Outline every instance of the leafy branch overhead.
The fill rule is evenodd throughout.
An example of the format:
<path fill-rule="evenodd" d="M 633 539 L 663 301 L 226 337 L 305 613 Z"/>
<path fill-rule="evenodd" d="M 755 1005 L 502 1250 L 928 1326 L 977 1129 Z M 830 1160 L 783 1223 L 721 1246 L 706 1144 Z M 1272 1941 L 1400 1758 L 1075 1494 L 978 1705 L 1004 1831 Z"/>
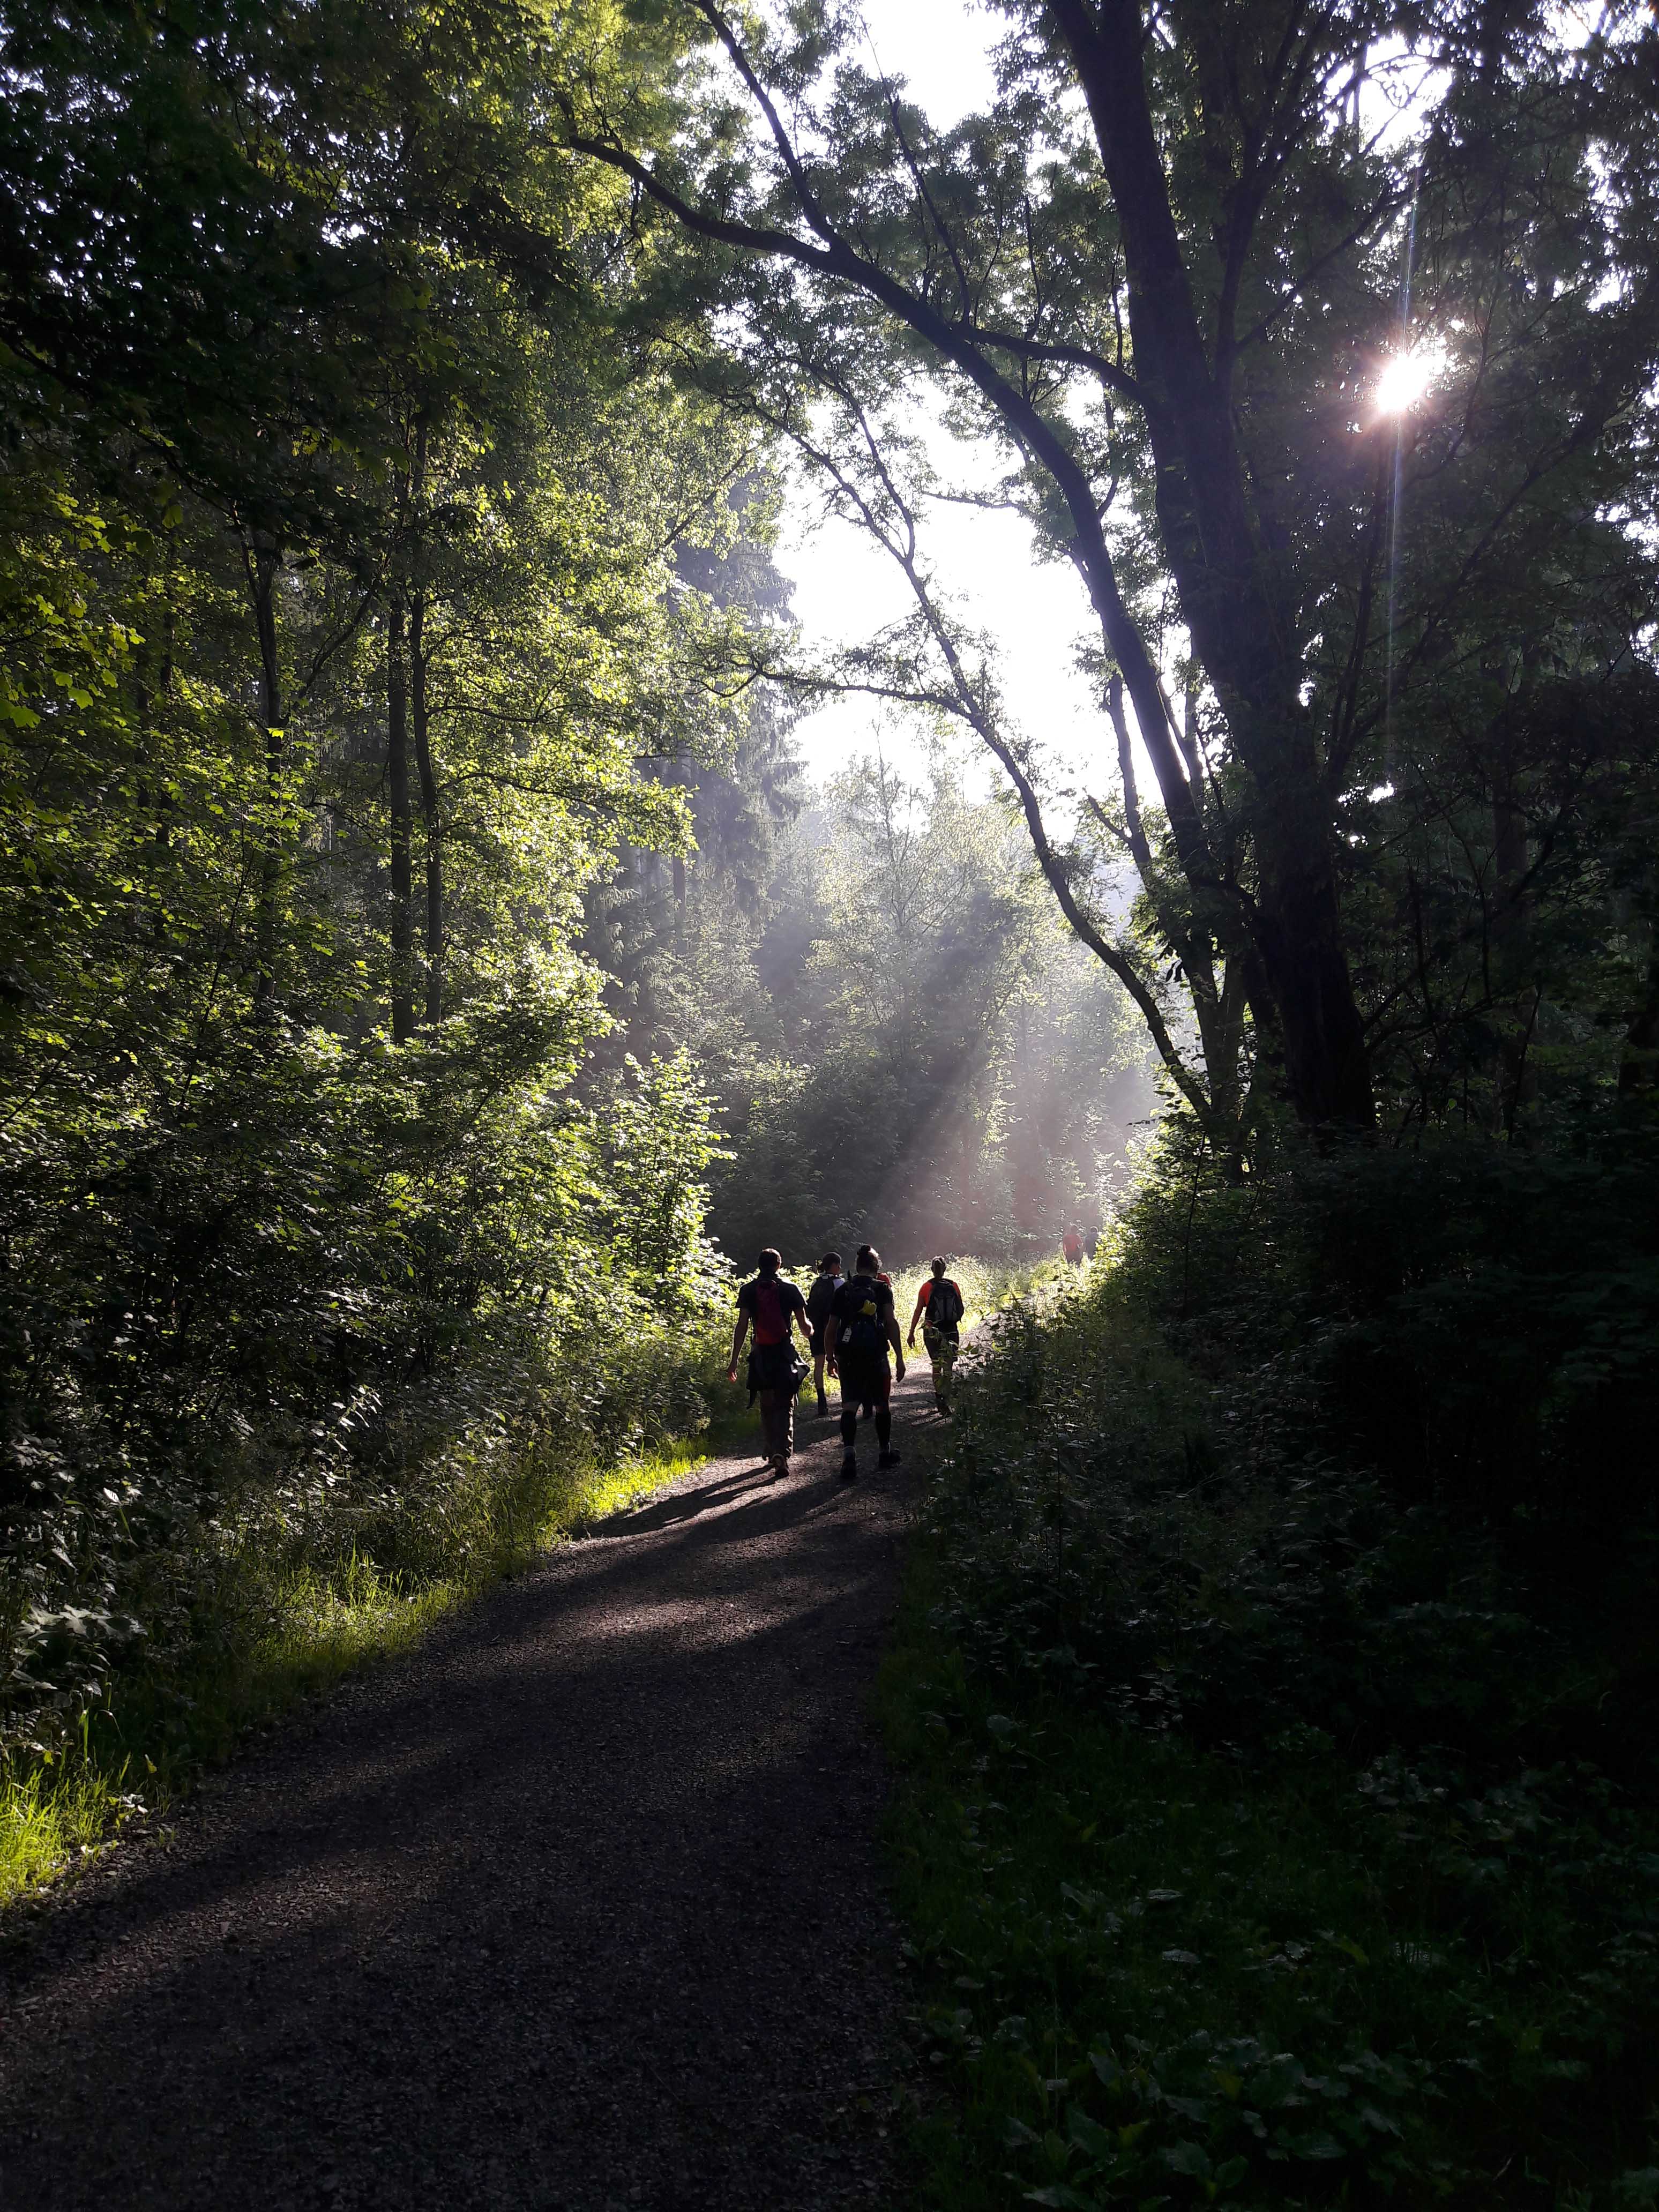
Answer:
<path fill-rule="evenodd" d="M 1000 444 L 1039 549 L 1076 567 L 1097 626 L 1097 658 L 1121 678 L 1171 849 L 1147 889 L 1152 920 L 1193 985 L 1212 1120 L 1249 1118 L 1247 1061 L 1259 1058 L 1304 1121 L 1368 1127 L 1417 1082 L 1395 1048 L 1360 917 L 1372 894 L 1395 898 L 1399 848 L 1445 816 L 1442 761 L 1455 723 L 1502 715 L 1518 680 L 1508 641 L 1571 629 L 1605 678 L 1618 671 L 1640 627 L 1645 542 L 1608 512 L 1628 497 L 1659 338 L 1646 100 L 1654 29 L 1639 8 L 1609 8 L 1583 40 L 1531 9 L 1190 6 L 1144 17 L 1132 0 L 1009 5 L 995 106 L 945 131 L 869 64 L 855 26 L 823 9 L 734 15 L 711 0 L 678 0 L 641 14 L 703 43 L 666 88 L 577 76 L 561 93 L 563 143 L 629 182 L 663 296 L 720 304 L 720 339 L 697 372 L 732 404 L 813 438 L 824 403 L 883 421 L 882 446 L 898 455 L 933 390 L 963 433 Z M 1376 404 L 1382 368 L 1423 339 L 1440 367 L 1433 397 L 1407 419 Z M 1456 1058 L 1434 978 L 1416 963 L 1413 1062 Z M 896 471 L 849 429 L 832 464 Z M 1184 669 L 1188 714 L 1169 696 Z"/>

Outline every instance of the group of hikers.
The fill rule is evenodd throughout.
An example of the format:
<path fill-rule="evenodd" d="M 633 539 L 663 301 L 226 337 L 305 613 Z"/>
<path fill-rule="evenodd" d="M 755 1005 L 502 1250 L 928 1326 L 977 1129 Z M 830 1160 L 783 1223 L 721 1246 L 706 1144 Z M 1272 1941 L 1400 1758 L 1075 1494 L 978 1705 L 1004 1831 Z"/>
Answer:
<path fill-rule="evenodd" d="M 785 1474 L 793 1449 L 795 1403 L 809 1364 L 797 1351 L 791 1332 L 798 1329 L 811 1364 L 818 1418 L 830 1415 L 825 1379 L 839 1382 L 843 1481 L 857 1479 L 857 1437 L 860 1413 L 872 1415 L 883 1470 L 897 1465 L 900 1455 L 891 1442 L 890 1349 L 901 1382 L 907 1369 L 892 1285 L 874 1247 L 860 1246 L 852 1275 L 842 1275 L 841 1255 L 826 1253 L 806 1295 L 781 1273 L 781 1255 L 770 1247 L 759 1254 L 757 1276 L 740 1288 L 727 1379 L 735 1382 L 744 1341 L 753 1334 L 747 1372 L 751 1401 L 759 1401 L 765 1459 L 773 1474 Z M 948 1419 L 965 1302 L 940 1255 L 919 1291 L 908 1329 L 912 1350 L 920 1323 L 932 1366 L 937 1409 Z"/>

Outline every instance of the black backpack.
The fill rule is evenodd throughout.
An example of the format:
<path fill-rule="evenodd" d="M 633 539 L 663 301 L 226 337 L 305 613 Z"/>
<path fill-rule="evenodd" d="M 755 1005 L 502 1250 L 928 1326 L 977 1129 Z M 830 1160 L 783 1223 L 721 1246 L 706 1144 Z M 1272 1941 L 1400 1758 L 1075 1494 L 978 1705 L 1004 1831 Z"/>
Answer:
<path fill-rule="evenodd" d="M 826 1322 L 836 1292 L 841 1286 L 844 1278 L 820 1274 L 811 1285 L 806 1300 L 806 1310 L 809 1324 L 814 1328 L 821 1328 Z"/>
<path fill-rule="evenodd" d="M 884 1288 L 871 1277 L 860 1275 L 848 1279 L 842 1290 L 855 1295 L 856 1304 L 849 1298 L 850 1311 L 843 1311 L 837 1335 L 837 1349 L 857 1358 L 884 1357 L 887 1337 L 878 1293 Z"/>
<path fill-rule="evenodd" d="M 964 1304 L 959 1287 L 949 1278 L 938 1279 L 932 1288 L 926 1312 L 927 1322 L 941 1329 L 952 1330 L 957 1328 L 963 1317 Z"/>

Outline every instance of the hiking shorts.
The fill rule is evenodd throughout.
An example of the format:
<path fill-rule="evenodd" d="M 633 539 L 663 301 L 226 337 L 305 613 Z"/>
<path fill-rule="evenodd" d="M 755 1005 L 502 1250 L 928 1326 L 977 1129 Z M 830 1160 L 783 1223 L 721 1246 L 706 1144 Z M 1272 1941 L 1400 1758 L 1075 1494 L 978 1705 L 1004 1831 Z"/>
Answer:
<path fill-rule="evenodd" d="M 947 1370 L 953 1366 L 961 1349 L 957 1330 L 929 1327 L 923 1322 L 923 1340 L 937 1379 L 942 1367 Z"/>
<path fill-rule="evenodd" d="M 837 1358 L 842 1403 L 872 1408 L 889 1402 L 892 1377 L 887 1359 L 858 1359 L 846 1353 Z"/>
<path fill-rule="evenodd" d="M 815 1358 L 823 1357 L 826 1350 L 824 1325 L 821 1323 L 810 1328 L 810 1342 L 811 1354 Z"/>

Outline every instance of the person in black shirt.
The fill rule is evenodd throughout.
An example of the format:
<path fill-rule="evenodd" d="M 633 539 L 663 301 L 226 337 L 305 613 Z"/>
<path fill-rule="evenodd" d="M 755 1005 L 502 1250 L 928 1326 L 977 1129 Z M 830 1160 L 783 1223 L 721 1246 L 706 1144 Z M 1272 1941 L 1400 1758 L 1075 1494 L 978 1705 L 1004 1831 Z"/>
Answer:
<path fill-rule="evenodd" d="M 842 1480 L 853 1480 L 857 1475 L 856 1440 L 860 1407 L 872 1410 L 879 1449 L 878 1466 L 884 1469 L 896 1464 L 901 1455 L 891 1448 L 890 1375 L 887 1357 L 890 1345 L 896 1360 L 897 1380 L 906 1373 L 902 1344 L 890 1285 L 882 1278 L 880 1255 L 867 1244 L 858 1252 L 855 1273 L 841 1285 L 831 1301 L 826 1334 L 831 1348 L 830 1371 L 839 1377 L 841 1388 L 841 1426 L 843 1443 Z"/>
<path fill-rule="evenodd" d="M 806 1296 L 806 1311 L 811 1334 L 811 1348 L 813 1357 L 813 1379 L 819 1419 L 828 1416 L 829 1406 L 824 1386 L 826 1358 L 825 1328 L 831 1302 L 842 1280 L 841 1255 L 836 1252 L 826 1253 L 819 1263 L 819 1272 Z"/>
<path fill-rule="evenodd" d="M 755 1340 L 747 1370 L 751 1401 L 759 1398 L 764 1450 L 768 1464 L 775 1475 L 786 1474 L 793 1447 L 795 1396 L 805 1364 L 799 1368 L 790 1336 L 792 1323 L 799 1327 L 802 1339 L 811 1344 L 805 1301 L 799 1289 L 779 1274 L 781 1255 L 769 1247 L 759 1254 L 757 1277 L 743 1285 L 738 1295 L 738 1313 L 727 1378 L 735 1383 L 738 1358 L 751 1328 Z"/>

